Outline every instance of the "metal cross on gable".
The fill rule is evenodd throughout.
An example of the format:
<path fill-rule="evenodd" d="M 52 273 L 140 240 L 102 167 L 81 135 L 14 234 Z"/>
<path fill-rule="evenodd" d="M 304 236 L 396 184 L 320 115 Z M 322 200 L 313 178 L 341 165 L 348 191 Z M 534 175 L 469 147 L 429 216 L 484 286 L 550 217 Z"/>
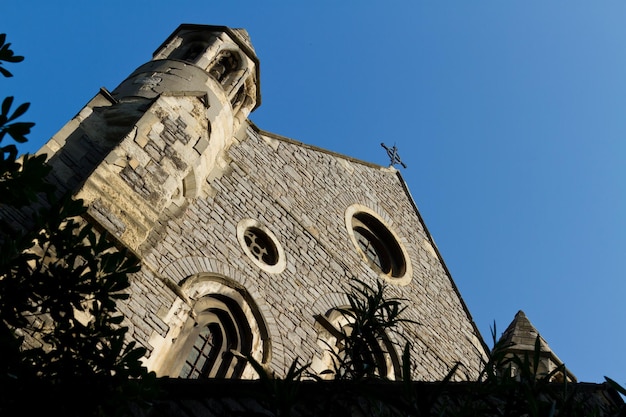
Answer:
<path fill-rule="evenodd" d="M 407 167 L 401 160 L 397 150 L 397 148 L 395 144 L 392 148 L 388 148 L 384 143 L 381 143 L 381 146 L 386 150 L 388 155 L 390 159 L 390 165 L 392 166 L 398 164 L 399 164 L 404 168 L 406 169 Z"/>

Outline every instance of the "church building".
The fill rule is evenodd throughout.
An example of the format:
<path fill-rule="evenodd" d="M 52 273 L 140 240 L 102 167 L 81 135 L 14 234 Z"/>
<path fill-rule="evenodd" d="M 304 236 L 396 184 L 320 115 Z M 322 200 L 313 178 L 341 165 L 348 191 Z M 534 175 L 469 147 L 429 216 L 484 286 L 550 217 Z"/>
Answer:
<path fill-rule="evenodd" d="M 357 279 L 375 287 L 378 280 L 386 283 L 389 296 L 405 299 L 405 317 L 416 323 L 401 323 L 379 341 L 385 353 L 375 360 L 379 375 L 399 379 L 402 347 L 410 341 L 413 380 L 440 381 L 458 361 L 462 374 L 475 379 L 489 352 L 398 170 L 365 162 L 274 134 L 259 128 L 247 118 L 261 103 L 259 62 L 246 30 L 217 26 L 183 24 L 174 31 L 148 60 L 112 90 L 101 89 L 40 151 L 47 154 L 55 184 L 87 204 L 88 219 L 141 259 L 141 270 L 131 277 L 130 299 L 120 304 L 131 339 L 148 349 L 145 364 L 159 376 L 190 378 L 216 377 L 251 379 L 257 375 L 244 356 L 249 355 L 278 376 L 283 376 L 296 357 L 320 374 L 333 365 L 327 349 L 335 343 L 336 330 L 347 323 L 339 310 L 348 304 L 345 293 Z"/>

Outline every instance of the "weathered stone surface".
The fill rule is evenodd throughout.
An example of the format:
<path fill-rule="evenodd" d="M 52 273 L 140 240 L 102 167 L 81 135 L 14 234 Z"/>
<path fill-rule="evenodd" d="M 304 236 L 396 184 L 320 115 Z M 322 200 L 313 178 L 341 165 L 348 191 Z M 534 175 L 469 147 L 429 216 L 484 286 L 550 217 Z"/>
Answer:
<path fill-rule="evenodd" d="M 486 355 L 485 346 L 428 233 L 399 173 L 394 169 L 372 165 L 259 130 L 247 120 L 248 113 L 258 105 L 258 62 L 249 46 L 228 28 L 186 25 L 169 38 L 156 54 L 160 62 L 142 67 L 112 93 L 117 103 L 101 92 L 45 146 L 58 183 L 89 203 L 91 217 L 141 258 L 143 267 L 133 278 L 129 301 L 122 306 L 132 338 L 150 350 L 145 363 L 160 374 L 177 374 L 185 355 L 185 340 L 193 331 L 198 307 L 214 291 L 225 291 L 239 306 L 250 323 L 252 350 L 264 364 L 281 376 L 297 357 L 306 362 L 322 356 L 315 316 L 346 304 L 344 293 L 354 277 L 371 284 L 382 278 L 389 283 L 389 295 L 407 299 L 406 317 L 420 324 L 402 324 L 389 338 L 397 343 L 398 356 L 404 343 L 409 340 L 415 365 L 412 377 L 419 380 L 439 380 L 459 361 L 468 375 L 475 376 Z M 395 278 L 372 267 L 375 260 L 357 248 L 351 213 L 365 212 L 388 230 L 388 236 L 396 240 L 399 256 L 404 259 L 403 272 Z M 255 260 L 245 242 L 242 224 L 252 224 L 270 239 L 261 243 L 279 258 L 274 265 L 264 265 L 262 256 Z M 236 54 L 240 67 L 227 77 L 215 69 L 224 50 Z M 187 44 L 201 41 L 202 49 L 195 61 L 184 62 Z M 159 76 L 145 77 L 146 68 L 160 71 Z M 254 377 L 254 372 L 243 372 L 244 377 Z"/>
<path fill-rule="evenodd" d="M 413 266 L 413 277 L 408 285 L 398 286 L 390 279 L 390 295 L 406 298 L 409 304 L 407 317 L 421 324 L 403 326 L 399 332 L 413 344 L 412 356 L 417 363 L 414 378 L 428 380 L 442 378 L 457 361 L 462 362 L 471 373 L 475 373 L 484 354 L 483 346 L 441 261 L 433 250 L 424 249 L 433 246 L 395 170 L 359 163 L 331 153 L 308 147 L 249 128 L 247 139 L 231 146 L 228 153 L 234 169 L 209 185 L 218 190 L 216 197 L 191 201 L 183 215 L 159 221 L 165 225 L 160 240 L 153 242 L 149 251 L 153 270 L 166 271 L 181 258 L 194 257 L 219 260 L 237 271 L 238 282 L 247 287 L 253 285 L 265 295 L 256 301 L 259 308 L 276 319 L 278 335 L 272 334 L 275 349 L 278 340 L 282 341 L 288 364 L 298 356 L 306 361 L 318 354 L 313 316 L 339 306 L 329 295 L 343 292 L 354 276 L 372 283 L 379 277 L 363 260 L 349 239 L 344 216 L 346 209 L 356 203 L 369 207 L 387 221 L 402 239 Z M 258 219 L 274 233 L 285 250 L 288 267 L 281 273 L 273 275 L 263 272 L 246 256 L 235 235 L 232 224 L 244 218 Z M 288 208 L 273 196 L 272 189 L 281 188 L 295 197 Z M 268 145 L 268 137 L 280 142 L 277 150 Z M 170 279 L 178 281 L 186 276 L 178 274 Z M 308 231 L 312 227 L 320 231 L 316 236 Z M 221 273 L 214 270 L 196 270 L 195 272 Z M 176 257 L 163 256 L 175 249 Z M 272 363 L 276 370 L 280 363 Z"/>

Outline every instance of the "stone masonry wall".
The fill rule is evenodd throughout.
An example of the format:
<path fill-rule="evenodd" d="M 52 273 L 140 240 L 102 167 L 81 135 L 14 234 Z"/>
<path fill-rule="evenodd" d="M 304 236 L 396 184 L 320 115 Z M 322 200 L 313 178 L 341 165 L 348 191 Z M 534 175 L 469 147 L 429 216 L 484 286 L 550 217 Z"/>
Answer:
<path fill-rule="evenodd" d="M 402 345 L 404 336 L 413 343 L 414 378 L 428 380 L 441 379 L 458 360 L 466 366 L 468 374 L 475 374 L 486 352 L 430 240 L 396 170 L 374 166 L 244 126 L 221 151 L 207 140 L 207 124 L 201 103 L 196 97 L 163 97 L 152 103 L 140 103 L 136 113 L 129 112 L 129 105 L 116 105 L 98 96 L 45 146 L 59 182 L 77 190 L 77 196 L 87 200 L 93 218 L 143 259 L 142 271 L 133 277 L 130 300 L 121 307 L 130 329 L 129 336 L 149 349 L 149 360 L 167 360 L 172 331 L 188 317 L 188 306 L 193 302 L 178 284 L 197 273 L 217 274 L 242 285 L 252 297 L 265 321 L 271 342 L 271 368 L 281 375 L 297 356 L 307 362 L 322 355 L 314 316 L 346 304 L 344 293 L 353 276 L 373 284 L 379 277 L 362 258 L 351 241 L 346 224 L 346 210 L 356 204 L 367 208 L 394 231 L 410 259 L 412 274 L 408 285 L 399 285 L 390 278 L 390 295 L 408 299 L 407 317 L 421 324 L 401 327 L 391 338 Z M 254 219 L 272 232 L 285 252 L 286 269 L 277 273 L 263 271 L 246 255 L 237 237 L 237 226 L 242 219 Z M 78 169 L 87 148 L 97 143 L 100 151 L 87 168 Z M 134 128 L 123 127 L 130 116 Z"/>
<path fill-rule="evenodd" d="M 343 293 L 353 276 L 373 284 L 379 276 L 361 258 L 348 236 L 345 218 L 346 209 L 356 203 L 372 209 L 397 234 L 408 253 L 413 272 L 410 284 L 402 286 L 391 283 L 389 295 L 408 299 L 406 316 L 420 325 L 403 325 L 392 339 L 403 344 L 401 335 L 411 341 L 414 366 L 413 377 L 422 380 L 440 380 L 457 361 L 463 363 L 468 374 L 476 375 L 485 351 L 454 287 L 429 239 L 395 169 L 373 166 L 249 128 L 243 138 L 229 148 L 226 169 L 204 186 L 207 197 L 197 198 L 163 213 L 159 220 L 160 228 L 152 233 L 143 253 L 145 267 L 137 281 L 181 283 L 188 276 L 199 273 L 212 273 L 227 277 L 244 286 L 254 299 L 268 326 L 272 343 L 271 366 L 280 376 L 297 356 L 306 362 L 320 355 L 314 316 L 346 303 Z M 237 223 L 243 219 L 257 220 L 275 234 L 285 252 L 286 268 L 281 273 L 268 273 L 254 264 L 237 240 Z M 171 297 L 157 296 L 146 284 L 130 299 L 148 298 L 151 310 L 140 321 L 132 320 L 136 334 L 153 348 L 168 350 L 163 344 L 166 329 L 162 326 L 171 316 Z M 160 317 L 150 319 L 150 313 Z"/>
<path fill-rule="evenodd" d="M 354 160 L 258 130 L 245 119 L 250 109 L 257 105 L 255 73 L 249 71 L 244 104 L 231 100 L 221 83 L 194 66 L 170 64 L 196 81 L 166 82 L 148 95 L 134 94 L 153 87 L 144 81 L 158 78 L 130 78 L 124 85 L 133 88 L 112 94 L 102 89 L 77 115 L 42 148 L 53 170 L 51 181 L 87 203 L 89 217 L 142 260 L 142 271 L 132 277 L 130 297 L 121 307 L 130 330 L 129 337 L 148 348 L 147 364 L 163 373 L 174 372 L 172 352 L 185 353 L 177 339 L 194 314 L 194 301 L 219 287 L 211 279 L 219 279 L 243 305 L 242 315 L 262 316 L 262 322 L 250 325 L 264 337 L 253 340 L 253 348 L 271 346 L 267 365 L 282 376 L 297 357 L 305 363 L 323 355 L 315 316 L 347 304 L 345 292 L 354 277 L 373 285 L 380 278 L 356 247 L 350 218 L 352 211 L 366 211 L 391 230 L 409 263 L 405 278 L 389 278 L 389 295 L 407 299 L 406 317 L 420 324 L 400 326 L 390 338 L 399 345 L 411 341 L 415 380 L 440 380 L 457 361 L 463 363 L 467 374 L 475 376 L 486 353 L 481 339 L 433 244 L 397 171 Z M 278 241 L 280 264 L 266 269 L 247 254 L 241 231 L 252 223 L 271 234 Z M 256 58 L 247 57 L 250 71 L 257 64 Z"/>

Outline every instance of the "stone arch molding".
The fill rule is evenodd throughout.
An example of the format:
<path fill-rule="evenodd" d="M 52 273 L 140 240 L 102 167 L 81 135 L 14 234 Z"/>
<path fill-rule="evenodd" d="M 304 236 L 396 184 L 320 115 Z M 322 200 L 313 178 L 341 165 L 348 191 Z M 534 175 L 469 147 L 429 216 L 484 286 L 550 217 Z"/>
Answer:
<path fill-rule="evenodd" d="M 255 360 L 268 367 L 271 363 L 281 368 L 285 359 L 273 354 L 271 337 L 279 335 L 275 320 L 265 302 L 254 289 L 249 291 L 253 286 L 246 286 L 244 276 L 232 267 L 208 258 L 183 258 L 165 268 L 163 272 L 177 284 L 177 297 L 163 319 L 170 329 L 164 337 L 153 336 L 150 341 L 155 350 L 145 364 L 159 375 L 190 377 L 198 377 L 198 367 L 207 367 L 207 377 L 217 377 L 253 379 L 258 375 L 240 354 L 250 354 Z M 196 367 L 197 357 L 190 360 L 195 348 L 202 356 L 202 342 L 206 347 L 204 356 Z M 211 352 L 211 345 L 218 346 Z M 189 370 L 195 366 L 195 371 Z"/>
<path fill-rule="evenodd" d="M 392 284 L 403 286 L 410 284 L 413 277 L 413 270 L 411 258 L 415 259 L 411 246 L 405 237 L 400 237 L 395 227 L 395 223 L 389 214 L 377 205 L 372 208 L 356 203 L 346 208 L 344 215 L 345 226 L 349 237 L 356 251 L 364 262 L 382 279 Z M 362 247 L 364 239 L 373 248 L 377 258 L 388 258 L 387 262 L 390 264 L 387 269 L 373 262 L 373 257 L 366 254 Z"/>
<path fill-rule="evenodd" d="M 328 311 L 336 308 L 341 306 L 348 305 L 349 301 L 345 293 L 341 292 L 329 292 L 322 295 L 316 299 L 312 305 L 313 309 L 312 314 L 323 314 Z"/>
<path fill-rule="evenodd" d="M 242 248 L 250 260 L 259 268 L 269 273 L 277 274 L 283 271 L 286 267 L 286 258 L 284 249 L 275 234 L 266 226 L 257 220 L 253 219 L 242 219 L 237 225 L 237 238 Z M 266 256 L 271 258 L 268 263 Z"/>
<path fill-rule="evenodd" d="M 324 379 L 333 379 L 329 374 L 324 375 L 324 371 L 334 370 L 333 357 L 339 352 L 331 353 L 329 349 L 336 350 L 338 340 L 335 332 L 351 322 L 340 310 L 350 308 L 347 296 L 343 293 L 337 292 L 325 293 L 314 302 L 314 321 L 313 325 L 317 334 L 316 345 L 316 352 L 311 360 L 311 370 Z M 398 379 L 401 374 L 401 366 L 398 351 L 402 347 L 395 332 L 403 330 L 397 327 L 393 332 L 386 332 L 375 342 L 381 349 L 376 362 L 379 370 L 383 371 L 382 377 L 393 380 Z"/>

